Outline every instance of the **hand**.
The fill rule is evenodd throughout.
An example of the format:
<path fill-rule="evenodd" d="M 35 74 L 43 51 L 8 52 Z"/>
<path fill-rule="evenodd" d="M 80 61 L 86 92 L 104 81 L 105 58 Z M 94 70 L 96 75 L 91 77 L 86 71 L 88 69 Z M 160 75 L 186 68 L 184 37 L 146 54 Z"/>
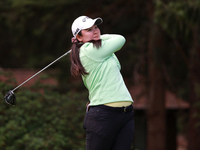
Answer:
<path fill-rule="evenodd" d="M 79 41 L 74 37 L 72 38 L 71 39 L 72 44 L 73 43 L 77 43 Z"/>

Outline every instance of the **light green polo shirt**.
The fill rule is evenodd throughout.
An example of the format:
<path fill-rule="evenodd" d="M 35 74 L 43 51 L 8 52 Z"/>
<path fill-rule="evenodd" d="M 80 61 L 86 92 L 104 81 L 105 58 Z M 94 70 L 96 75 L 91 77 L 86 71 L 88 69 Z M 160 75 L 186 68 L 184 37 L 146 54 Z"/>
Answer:
<path fill-rule="evenodd" d="M 99 105 L 108 103 L 124 101 L 129 101 L 133 102 L 132 98 L 125 84 L 122 76 L 120 72 L 121 67 L 119 62 L 115 54 L 113 53 L 121 49 L 125 42 L 125 38 L 123 36 L 119 35 L 109 34 L 104 34 L 106 35 L 101 35 L 102 42 L 102 46 L 98 49 L 93 47 L 93 43 L 88 42 L 82 45 L 80 49 L 80 59 L 82 64 L 85 69 L 89 74 L 82 77 L 84 84 L 88 90 L 89 91 L 89 95 L 90 105 L 91 106 Z"/>

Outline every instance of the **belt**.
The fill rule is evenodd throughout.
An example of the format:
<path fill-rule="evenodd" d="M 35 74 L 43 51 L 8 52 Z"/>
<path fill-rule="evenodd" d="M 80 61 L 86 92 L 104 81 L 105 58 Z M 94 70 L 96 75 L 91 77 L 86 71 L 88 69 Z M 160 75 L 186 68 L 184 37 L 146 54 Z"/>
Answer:
<path fill-rule="evenodd" d="M 131 105 L 124 107 L 112 107 L 104 105 L 98 105 L 97 107 L 104 109 L 105 109 L 117 112 L 131 112 L 133 110 L 133 106 Z"/>

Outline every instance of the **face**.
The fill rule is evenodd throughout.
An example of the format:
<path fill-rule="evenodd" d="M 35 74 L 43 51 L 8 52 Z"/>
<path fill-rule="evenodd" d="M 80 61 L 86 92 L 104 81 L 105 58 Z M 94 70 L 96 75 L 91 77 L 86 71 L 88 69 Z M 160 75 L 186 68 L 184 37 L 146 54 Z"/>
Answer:
<path fill-rule="evenodd" d="M 99 40 L 100 38 L 100 29 L 96 26 L 98 25 L 93 25 L 93 26 L 87 29 L 85 29 L 81 30 L 82 36 L 78 35 L 77 34 L 77 39 L 81 42 L 85 43 L 92 40 Z"/>

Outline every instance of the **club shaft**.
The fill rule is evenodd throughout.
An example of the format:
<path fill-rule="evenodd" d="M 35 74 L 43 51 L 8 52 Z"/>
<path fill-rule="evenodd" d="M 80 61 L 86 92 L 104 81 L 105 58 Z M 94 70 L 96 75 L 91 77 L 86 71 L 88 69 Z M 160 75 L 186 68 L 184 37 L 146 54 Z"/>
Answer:
<path fill-rule="evenodd" d="M 64 54 L 52 62 L 42 69 L 32 76 L 26 80 L 18 86 L 11 91 L 13 92 L 14 91 L 27 82 L 36 76 L 43 71 L 56 62 L 60 59 L 67 55 L 67 54 L 71 52 L 71 50 L 70 50 Z"/>

